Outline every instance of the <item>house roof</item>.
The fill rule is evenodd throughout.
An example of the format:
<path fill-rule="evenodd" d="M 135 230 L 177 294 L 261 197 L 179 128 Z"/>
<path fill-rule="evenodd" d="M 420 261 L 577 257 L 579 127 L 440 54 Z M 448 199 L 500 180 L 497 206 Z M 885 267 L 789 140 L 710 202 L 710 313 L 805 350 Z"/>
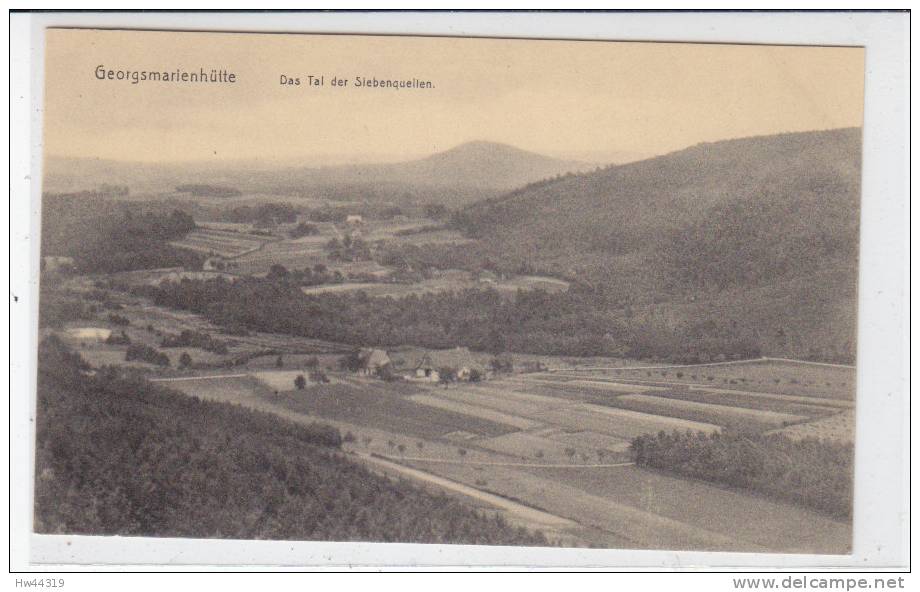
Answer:
<path fill-rule="evenodd" d="M 359 357 L 362 363 L 366 367 L 381 367 L 390 364 L 390 359 L 386 351 L 379 349 L 364 349 L 359 352 Z"/>
<path fill-rule="evenodd" d="M 446 368 L 460 369 L 465 368 L 482 370 L 485 366 L 477 361 L 468 348 L 464 347 L 458 347 L 453 349 L 443 350 L 436 350 L 425 353 L 418 361 L 413 368 L 430 368 L 435 369 L 447 367 Z"/>

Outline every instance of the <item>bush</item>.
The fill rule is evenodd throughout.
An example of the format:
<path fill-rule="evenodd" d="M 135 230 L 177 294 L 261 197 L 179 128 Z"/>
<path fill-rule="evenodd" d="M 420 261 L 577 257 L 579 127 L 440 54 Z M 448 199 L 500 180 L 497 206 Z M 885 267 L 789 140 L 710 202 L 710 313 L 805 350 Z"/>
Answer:
<path fill-rule="evenodd" d="M 138 360 L 160 366 L 167 367 L 170 365 L 169 357 L 165 354 L 148 345 L 136 343 L 130 345 L 126 351 L 125 360 L 130 361 Z"/>
<path fill-rule="evenodd" d="M 317 368 L 313 368 L 309 373 L 310 380 L 316 383 L 321 384 L 328 384 L 330 381 L 326 374 L 321 370 Z"/>
<path fill-rule="evenodd" d="M 108 314 L 108 321 L 113 324 L 117 326 L 126 326 L 130 325 L 130 320 L 124 316 L 113 313 Z"/>
<path fill-rule="evenodd" d="M 209 334 L 187 329 L 178 334 L 173 334 L 164 336 L 161 341 L 160 347 L 165 348 L 193 347 L 214 353 L 220 355 L 226 355 L 228 352 L 227 344 L 222 341 L 215 339 Z"/>
<path fill-rule="evenodd" d="M 319 229 L 316 225 L 303 222 L 301 222 L 287 234 L 294 239 L 306 236 L 314 236 L 320 233 Z"/>
<path fill-rule="evenodd" d="M 106 338 L 105 343 L 111 345 L 128 345 L 132 342 L 130 338 L 125 331 L 122 331 L 118 334 L 112 333 Z"/>

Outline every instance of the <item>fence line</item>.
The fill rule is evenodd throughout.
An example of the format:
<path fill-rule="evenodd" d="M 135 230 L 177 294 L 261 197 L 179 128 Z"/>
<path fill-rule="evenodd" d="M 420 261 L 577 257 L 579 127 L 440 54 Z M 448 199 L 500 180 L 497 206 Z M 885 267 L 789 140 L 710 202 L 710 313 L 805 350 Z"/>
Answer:
<path fill-rule="evenodd" d="M 615 370 L 659 370 L 668 369 L 691 368 L 748 364 L 756 362 L 781 362 L 824 367 L 829 367 L 849 369 L 856 369 L 854 365 L 835 364 L 783 358 L 767 357 L 696 364 L 647 366 L 591 367 L 553 368 L 549 371 L 589 371 L 602 370 L 606 371 Z"/>
<path fill-rule="evenodd" d="M 207 375 L 184 377 L 158 378 L 150 379 L 150 382 L 167 382 L 188 381 L 212 379 L 231 378 L 237 378 L 246 377 L 250 374 L 242 374 L 209 375 Z"/>
<path fill-rule="evenodd" d="M 543 468 L 610 468 L 630 466 L 636 465 L 634 462 L 606 463 L 545 463 L 511 462 L 481 461 L 471 460 L 456 460 L 425 457 L 391 456 L 372 452 L 369 456 L 373 456 L 392 461 L 415 462 L 426 462 L 431 463 L 488 466 L 526 467 Z M 358 452 L 359 456 L 366 453 Z"/>

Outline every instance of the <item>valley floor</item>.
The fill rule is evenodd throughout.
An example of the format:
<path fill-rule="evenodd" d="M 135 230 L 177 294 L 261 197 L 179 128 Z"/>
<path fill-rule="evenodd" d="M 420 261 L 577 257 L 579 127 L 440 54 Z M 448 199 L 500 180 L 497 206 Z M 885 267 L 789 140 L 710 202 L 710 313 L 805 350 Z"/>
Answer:
<path fill-rule="evenodd" d="M 342 375 L 331 384 L 275 394 L 266 384 L 264 370 L 257 375 L 244 373 L 170 379 L 169 386 L 195 396 L 249 406 L 305 423 L 321 419 L 351 436 L 344 448 L 372 469 L 461 496 L 486 509 L 502 512 L 509 521 L 541 530 L 552 540 L 565 544 L 618 548 L 846 554 L 850 546 L 851 525 L 793 505 L 632 465 L 625 449 L 632 434 L 673 425 L 674 418 L 629 411 L 528 391 L 545 383 L 543 375 L 509 377 L 481 384 L 444 387 L 384 383 Z M 431 406 L 430 401 L 463 402 L 465 406 Z M 332 387 L 334 395 L 324 396 L 320 391 Z"/>

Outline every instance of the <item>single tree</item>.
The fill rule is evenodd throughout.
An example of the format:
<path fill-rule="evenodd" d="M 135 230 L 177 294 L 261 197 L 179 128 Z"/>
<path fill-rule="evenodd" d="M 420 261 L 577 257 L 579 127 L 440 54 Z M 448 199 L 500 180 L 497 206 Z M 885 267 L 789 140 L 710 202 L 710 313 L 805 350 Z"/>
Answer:
<path fill-rule="evenodd" d="M 298 390 L 302 390 L 304 389 L 306 385 L 306 381 L 305 377 L 301 374 L 295 378 L 294 382 L 295 386 Z"/>
<path fill-rule="evenodd" d="M 445 389 L 448 384 L 456 379 L 456 370 L 452 368 L 447 367 L 443 367 L 438 369 L 439 382 L 445 386 Z"/>

